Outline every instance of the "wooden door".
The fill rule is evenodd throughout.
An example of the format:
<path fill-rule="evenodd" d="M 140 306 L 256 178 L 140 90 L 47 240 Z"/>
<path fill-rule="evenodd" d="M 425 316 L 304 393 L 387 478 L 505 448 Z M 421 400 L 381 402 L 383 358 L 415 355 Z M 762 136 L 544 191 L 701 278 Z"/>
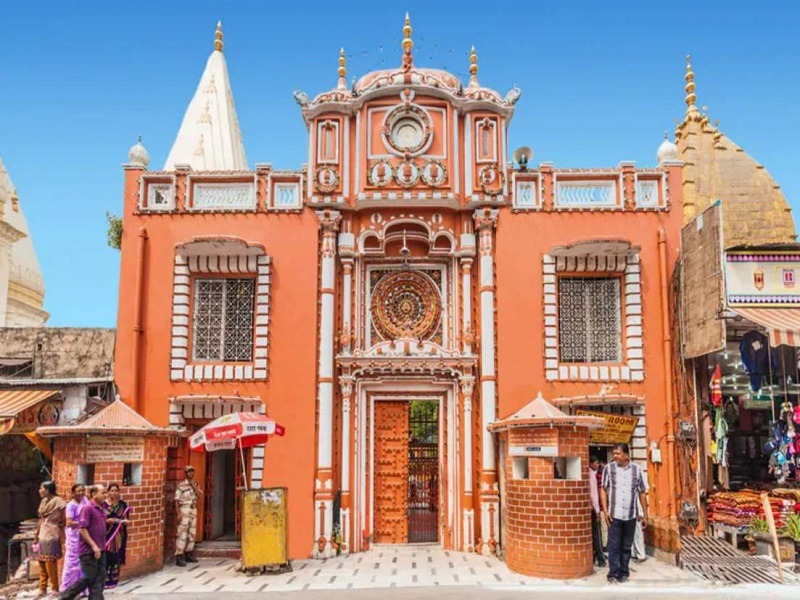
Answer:
<path fill-rule="evenodd" d="M 216 497 L 215 491 L 214 472 L 214 463 L 215 455 L 212 451 L 205 454 L 205 477 L 203 511 L 203 537 L 198 539 L 210 540 L 214 538 L 213 515 L 214 517 L 214 501 Z M 220 489 L 218 493 L 222 493 L 225 491 Z"/>
<path fill-rule="evenodd" d="M 374 430 L 375 434 L 374 447 L 375 474 L 374 491 L 375 502 L 374 515 L 374 543 L 406 543 L 408 539 L 407 510 L 408 480 L 409 406 L 409 402 L 380 401 L 375 403 Z"/>

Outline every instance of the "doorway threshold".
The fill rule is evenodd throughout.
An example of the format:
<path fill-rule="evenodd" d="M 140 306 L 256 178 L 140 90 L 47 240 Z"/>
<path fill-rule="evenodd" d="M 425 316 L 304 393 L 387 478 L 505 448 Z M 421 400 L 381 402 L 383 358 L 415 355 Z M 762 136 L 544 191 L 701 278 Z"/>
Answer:
<path fill-rule="evenodd" d="M 437 542 L 416 542 L 412 543 L 410 542 L 408 543 L 372 543 L 371 546 L 373 548 L 388 548 L 386 549 L 395 548 L 406 548 L 410 547 L 414 548 L 418 547 L 429 548 L 442 548 L 441 544 Z"/>
<path fill-rule="evenodd" d="M 241 558 L 241 540 L 208 540 L 199 543 L 195 546 L 195 550 L 194 554 L 199 558 Z"/>

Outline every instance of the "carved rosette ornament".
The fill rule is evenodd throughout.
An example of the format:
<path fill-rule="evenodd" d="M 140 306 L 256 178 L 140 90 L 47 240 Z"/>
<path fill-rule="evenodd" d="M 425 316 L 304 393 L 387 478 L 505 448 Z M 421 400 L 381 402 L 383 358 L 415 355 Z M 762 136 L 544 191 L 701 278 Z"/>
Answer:
<path fill-rule="evenodd" d="M 332 192 L 338 187 L 339 181 L 338 171 L 336 167 L 328 165 L 316 167 L 314 178 L 314 186 L 317 191 L 323 193 L 328 193 Z"/>
<path fill-rule="evenodd" d="M 371 314 L 375 328 L 384 339 L 391 340 L 404 338 L 427 339 L 436 332 L 442 317 L 442 303 L 439 291 L 433 281 L 425 275 L 418 272 L 400 271 L 383 277 L 374 288 L 371 301 Z"/>
<path fill-rule="evenodd" d="M 427 112 L 421 107 L 411 102 L 412 94 L 405 97 L 401 94 L 403 103 L 388 113 L 384 121 L 382 132 L 382 138 L 387 148 L 394 154 L 407 157 L 420 155 L 430 147 L 433 137 L 433 128 L 431 120 Z"/>
<path fill-rule="evenodd" d="M 395 179 L 402 187 L 411 187 L 416 184 L 419 179 L 420 171 L 417 165 L 413 162 L 409 160 L 404 160 L 398 164 L 395 170 Z"/>
<path fill-rule="evenodd" d="M 501 194 L 503 190 L 505 182 L 505 173 L 495 164 L 490 164 L 481 168 L 478 175 L 480 188 L 486 195 L 495 196 Z"/>
<path fill-rule="evenodd" d="M 369 183 L 376 187 L 385 187 L 391 182 L 393 175 L 393 168 L 388 160 L 379 160 L 372 164 L 369 169 L 367 174 Z"/>
<path fill-rule="evenodd" d="M 425 184 L 431 187 L 437 187 L 443 185 L 447 179 L 447 170 L 445 165 L 440 161 L 433 159 L 426 161 L 421 172 L 421 177 Z"/>

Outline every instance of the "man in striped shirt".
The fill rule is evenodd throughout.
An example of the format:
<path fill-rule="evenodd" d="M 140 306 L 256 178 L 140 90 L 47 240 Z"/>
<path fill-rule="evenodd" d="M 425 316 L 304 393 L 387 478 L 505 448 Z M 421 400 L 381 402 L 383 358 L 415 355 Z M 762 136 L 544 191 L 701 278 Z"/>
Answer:
<path fill-rule="evenodd" d="M 602 488 L 600 493 L 603 516 L 609 525 L 608 542 L 609 565 L 608 582 L 614 583 L 627 581 L 630 575 L 629 567 L 637 520 L 641 522 L 642 528 L 646 527 L 647 517 L 647 485 L 641 468 L 630 460 L 628 444 L 620 443 L 613 446 L 613 461 L 606 466 L 603 473 Z M 641 503 L 642 510 L 640 512 L 637 497 Z"/>

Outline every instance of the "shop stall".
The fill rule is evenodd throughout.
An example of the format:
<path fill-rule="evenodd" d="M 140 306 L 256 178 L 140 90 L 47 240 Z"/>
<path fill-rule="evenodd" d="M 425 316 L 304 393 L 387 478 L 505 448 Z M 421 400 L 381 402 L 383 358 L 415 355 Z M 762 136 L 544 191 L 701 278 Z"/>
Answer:
<path fill-rule="evenodd" d="M 4 581 L 9 567 L 7 548 L 12 537 L 19 533 L 23 523 L 36 517 L 40 500 L 38 489 L 41 482 L 48 479 L 51 457 L 50 444 L 37 436 L 34 430 L 41 425 L 51 425 L 58 422 L 62 401 L 60 390 L 44 389 L 0 390 L 0 549 L 0 582 Z M 21 557 L 13 556 L 12 563 Z"/>
<path fill-rule="evenodd" d="M 718 537 L 726 536 L 737 547 L 764 528 L 764 512 L 759 495 L 766 491 L 777 526 L 787 535 L 796 528 L 800 535 L 800 415 L 800 290 L 795 288 L 795 276 L 800 273 L 800 245 L 776 247 L 736 247 L 723 251 L 724 283 L 724 308 L 718 313 L 723 326 L 724 346 L 693 363 L 699 402 L 698 411 L 704 480 L 699 483 L 706 499 L 705 508 L 708 529 Z"/>

